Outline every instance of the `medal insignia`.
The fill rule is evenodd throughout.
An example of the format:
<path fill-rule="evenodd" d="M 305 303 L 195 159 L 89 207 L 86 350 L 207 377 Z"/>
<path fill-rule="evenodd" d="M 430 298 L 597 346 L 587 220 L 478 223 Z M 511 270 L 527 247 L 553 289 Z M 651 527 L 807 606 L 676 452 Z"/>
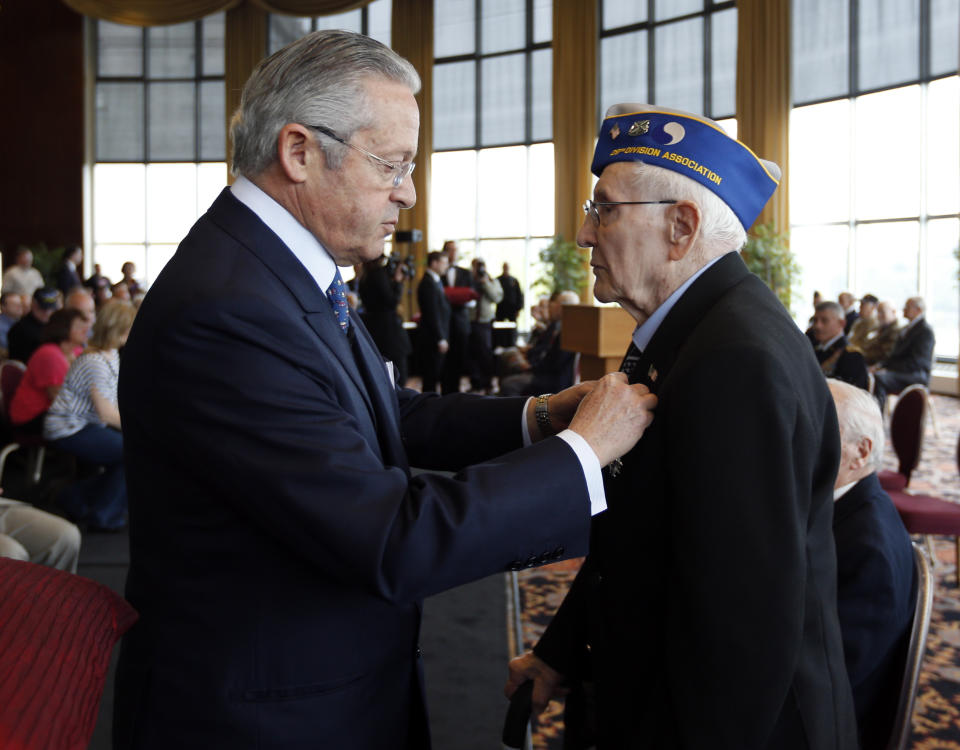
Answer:
<path fill-rule="evenodd" d="M 638 136 L 646 134 L 649 130 L 649 126 L 650 124 L 648 120 L 641 120 L 633 123 L 628 130 L 628 136 Z"/>
<path fill-rule="evenodd" d="M 647 374 L 648 378 L 651 382 L 656 382 L 658 376 L 658 372 L 651 363 Z"/>
<path fill-rule="evenodd" d="M 616 140 L 619 135 L 621 131 L 618 123 L 614 123 L 609 132 L 611 140 Z"/>

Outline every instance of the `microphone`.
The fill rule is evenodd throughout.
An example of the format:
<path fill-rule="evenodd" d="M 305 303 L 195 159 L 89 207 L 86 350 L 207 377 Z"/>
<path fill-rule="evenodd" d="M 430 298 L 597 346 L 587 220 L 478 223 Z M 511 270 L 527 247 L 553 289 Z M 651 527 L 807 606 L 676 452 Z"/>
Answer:
<path fill-rule="evenodd" d="M 527 735 L 527 731 L 532 708 L 532 701 L 533 681 L 529 680 L 519 686 L 511 697 L 504 723 L 502 738 L 504 750 L 519 750 L 523 748 Z"/>

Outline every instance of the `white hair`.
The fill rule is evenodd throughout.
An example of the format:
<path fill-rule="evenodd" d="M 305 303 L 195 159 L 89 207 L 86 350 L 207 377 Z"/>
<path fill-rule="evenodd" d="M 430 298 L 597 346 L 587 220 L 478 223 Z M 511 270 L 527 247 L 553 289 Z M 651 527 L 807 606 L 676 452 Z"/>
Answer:
<path fill-rule="evenodd" d="M 869 462 L 870 471 L 876 471 L 881 468 L 885 437 L 882 418 L 879 406 L 875 398 L 866 391 L 850 384 L 828 377 L 827 382 L 835 401 L 839 421 L 841 440 L 844 444 L 857 444 L 862 438 L 868 438 L 872 446 Z"/>
<path fill-rule="evenodd" d="M 746 232 L 741 222 L 727 204 L 714 193 L 699 183 L 672 170 L 635 161 L 634 184 L 644 186 L 653 200 L 689 200 L 701 208 L 700 246 L 708 258 L 724 253 L 740 249 L 746 241 Z"/>
<path fill-rule="evenodd" d="M 231 121 L 233 152 L 231 169 L 234 175 L 254 176 L 264 171 L 277 157 L 277 137 L 282 127 L 292 122 L 310 126 L 323 125 L 347 141 L 358 130 L 374 125 L 364 86 L 366 80 L 380 78 L 406 85 L 415 95 L 420 89 L 420 77 L 409 62 L 379 42 L 367 36 L 339 30 L 322 30 L 307 35 L 286 46 L 260 63 L 244 86 L 240 106 Z M 317 132 L 330 168 L 339 168 L 347 148 L 334 140 Z"/>

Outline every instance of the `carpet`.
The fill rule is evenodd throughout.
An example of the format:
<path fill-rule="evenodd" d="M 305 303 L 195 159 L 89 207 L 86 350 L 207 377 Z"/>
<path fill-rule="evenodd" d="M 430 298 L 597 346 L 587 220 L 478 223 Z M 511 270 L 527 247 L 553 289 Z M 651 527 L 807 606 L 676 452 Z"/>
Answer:
<path fill-rule="evenodd" d="M 953 537 L 934 537 L 936 584 L 933 617 L 918 692 L 911 746 L 915 750 L 960 750 L 960 595 L 955 582 L 956 554 Z M 960 432 L 960 399 L 934 395 L 933 402 L 939 436 L 928 418 L 921 460 L 911 479 L 910 491 L 933 494 L 960 503 L 960 484 L 957 467 L 957 437 Z M 523 572 L 517 575 L 519 618 L 524 650 L 529 650 L 537 640 L 561 602 L 580 565 L 581 560 L 572 560 Z M 560 750 L 563 731 L 561 705 L 555 700 L 534 724 L 532 746 L 537 750 Z M 888 444 L 883 462 L 887 468 L 896 469 L 896 456 Z"/>

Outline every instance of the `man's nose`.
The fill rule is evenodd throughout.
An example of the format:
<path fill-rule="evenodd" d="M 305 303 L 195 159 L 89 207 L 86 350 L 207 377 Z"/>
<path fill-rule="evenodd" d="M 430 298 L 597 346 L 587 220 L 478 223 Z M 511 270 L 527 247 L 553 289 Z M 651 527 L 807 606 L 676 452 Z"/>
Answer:
<path fill-rule="evenodd" d="M 592 221 L 589 216 L 585 215 L 576 237 L 577 246 L 584 248 L 593 247 L 596 245 L 596 239 L 595 228 Z"/>
<path fill-rule="evenodd" d="M 391 200 L 399 204 L 401 208 L 408 209 L 413 207 L 416 202 L 416 191 L 411 174 L 405 176 L 399 186 L 393 188 L 391 195 Z"/>

